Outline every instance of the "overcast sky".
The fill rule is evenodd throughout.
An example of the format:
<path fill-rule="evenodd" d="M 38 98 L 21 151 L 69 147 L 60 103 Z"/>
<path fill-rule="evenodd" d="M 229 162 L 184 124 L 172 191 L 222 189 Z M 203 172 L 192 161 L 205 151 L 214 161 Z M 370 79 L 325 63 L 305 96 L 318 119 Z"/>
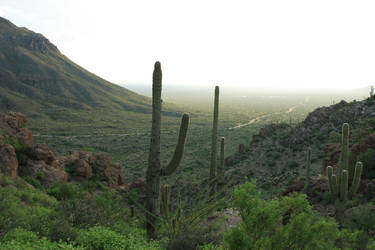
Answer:
<path fill-rule="evenodd" d="M 175 0 L 143 0 L 121 1 L 109 0 L 103 1 L 85 0 L 0 0 L 0 16 L 7 18 L 18 26 L 24 26 L 47 37 L 68 57 L 93 73 L 113 82 L 150 83 L 154 60 L 161 60 L 165 83 L 174 84 L 234 85 L 272 87 L 361 87 L 375 83 L 375 1 L 317 0 L 273 0 L 244 1 L 196 0 L 183 1 Z"/>

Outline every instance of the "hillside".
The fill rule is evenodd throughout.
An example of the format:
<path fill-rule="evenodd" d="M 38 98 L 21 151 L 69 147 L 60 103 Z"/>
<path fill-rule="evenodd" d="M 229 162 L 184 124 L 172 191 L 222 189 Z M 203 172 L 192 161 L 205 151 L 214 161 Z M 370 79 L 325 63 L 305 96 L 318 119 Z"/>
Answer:
<path fill-rule="evenodd" d="M 303 121 L 297 124 L 279 123 L 272 123 L 265 126 L 250 138 L 248 145 L 240 145 L 237 154 L 226 157 L 226 179 L 238 184 L 244 181 L 243 176 L 250 178 L 257 178 L 263 189 L 275 195 L 281 190 L 299 178 L 306 176 L 306 153 L 308 148 L 312 148 L 311 167 L 312 175 L 325 174 L 327 165 L 336 166 L 340 152 L 341 132 L 342 123 L 348 123 L 350 127 L 351 157 L 350 161 L 353 166 L 356 160 L 364 161 L 363 177 L 370 180 L 375 177 L 375 167 L 373 163 L 375 158 L 375 145 L 374 141 L 375 131 L 375 99 L 371 97 L 361 101 L 355 101 L 350 102 L 342 101 L 334 105 L 321 107 L 309 113 Z"/>
<path fill-rule="evenodd" d="M 99 121 L 108 120 L 112 123 L 117 120 L 123 128 L 130 124 L 142 125 L 145 119 L 149 118 L 150 110 L 150 99 L 111 83 L 93 74 L 71 61 L 59 51 L 57 47 L 41 34 L 35 33 L 25 28 L 18 27 L 0 16 L 0 111 L 15 111 L 25 113 L 30 119 L 30 125 L 34 130 L 38 130 L 42 127 L 63 127 L 66 122 L 82 126 L 87 126 L 93 123 L 98 126 L 105 127 Z M 174 116 L 176 112 L 172 112 L 167 114 Z M 95 60 L 95 54 L 93 50 L 93 60 Z"/>

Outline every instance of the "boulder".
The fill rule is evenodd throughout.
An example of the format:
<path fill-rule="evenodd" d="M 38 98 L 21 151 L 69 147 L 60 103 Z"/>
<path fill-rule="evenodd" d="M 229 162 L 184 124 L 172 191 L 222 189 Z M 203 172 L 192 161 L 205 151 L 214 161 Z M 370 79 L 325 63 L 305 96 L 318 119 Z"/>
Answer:
<path fill-rule="evenodd" d="M 25 126 L 27 122 L 27 120 L 26 116 L 20 113 L 14 112 L 7 113 L 9 114 L 0 113 L 0 129 L 4 135 L 12 137 L 17 138 L 20 143 L 31 147 L 33 144 L 33 139 L 31 131 L 26 128 Z"/>
<path fill-rule="evenodd" d="M 121 164 L 117 163 L 112 165 L 106 169 L 106 176 L 108 177 L 109 181 L 109 185 L 112 187 L 121 186 L 125 184 L 121 174 L 122 168 Z"/>
<path fill-rule="evenodd" d="M 68 175 L 61 166 L 52 166 L 47 164 L 42 160 L 38 160 L 28 159 L 25 167 L 27 170 L 27 174 L 35 178 L 39 179 L 42 184 L 47 187 L 48 187 L 54 184 L 54 183 L 59 182 L 66 183 L 68 180 Z"/>
<path fill-rule="evenodd" d="M 43 161 L 46 165 L 50 165 L 50 166 L 54 167 L 58 166 L 58 162 L 54 154 L 49 148 L 47 144 L 38 144 L 32 148 L 30 157 L 35 160 Z"/>
<path fill-rule="evenodd" d="M 75 152 L 67 156 L 59 157 L 58 163 L 64 166 L 72 174 L 72 178 L 81 179 L 83 178 L 86 179 L 93 177 L 101 181 L 107 182 L 109 186 L 114 187 L 120 186 L 124 185 L 124 181 L 121 173 L 122 167 L 120 164 L 112 164 L 109 155 L 105 153 L 99 153 L 95 154 L 90 152 L 79 151 L 81 152 Z"/>
<path fill-rule="evenodd" d="M 14 178 L 18 176 L 18 162 L 15 150 L 10 144 L 2 144 L 4 145 L 0 145 L 0 172 L 6 175 L 8 175 Z"/>

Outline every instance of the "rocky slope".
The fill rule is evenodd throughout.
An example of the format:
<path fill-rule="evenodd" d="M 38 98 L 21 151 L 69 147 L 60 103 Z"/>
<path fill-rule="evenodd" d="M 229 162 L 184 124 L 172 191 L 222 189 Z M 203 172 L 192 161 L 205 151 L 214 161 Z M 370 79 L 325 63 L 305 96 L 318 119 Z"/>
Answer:
<path fill-rule="evenodd" d="M 306 168 L 306 152 L 308 147 L 312 147 L 312 175 L 316 177 L 320 174 L 325 175 L 327 165 L 336 166 L 340 152 L 340 145 L 341 125 L 346 122 L 350 124 L 351 132 L 350 144 L 351 152 L 351 166 L 358 160 L 364 163 L 363 177 L 364 181 L 361 190 L 365 190 L 367 184 L 375 178 L 375 155 L 375 97 L 361 101 L 353 101 L 349 103 L 344 101 L 332 106 L 319 108 L 310 113 L 303 122 L 295 125 L 285 124 L 271 124 L 263 128 L 251 139 L 250 143 L 243 148 L 235 155 L 226 158 L 227 168 L 225 175 L 227 181 L 232 181 L 236 184 L 244 182 L 244 176 L 258 179 L 258 184 L 266 190 L 274 189 L 276 193 L 296 180 L 305 176 Z M 373 191 L 368 191 L 374 195 Z M 299 189 L 295 187 L 291 189 Z"/>
<path fill-rule="evenodd" d="M 27 123 L 27 117 L 20 113 L 0 114 L 0 173 L 11 176 L 13 178 L 20 176 L 26 179 L 39 182 L 47 188 L 57 182 L 79 181 L 87 179 L 100 181 L 110 187 L 116 187 L 124 184 L 122 176 L 122 166 L 117 163 L 111 163 L 109 156 L 105 153 L 79 152 L 74 152 L 70 155 L 60 157 L 56 158 L 54 154 L 49 148 L 47 144 L 34 144 L 31 131 L 25 127 Z"/>

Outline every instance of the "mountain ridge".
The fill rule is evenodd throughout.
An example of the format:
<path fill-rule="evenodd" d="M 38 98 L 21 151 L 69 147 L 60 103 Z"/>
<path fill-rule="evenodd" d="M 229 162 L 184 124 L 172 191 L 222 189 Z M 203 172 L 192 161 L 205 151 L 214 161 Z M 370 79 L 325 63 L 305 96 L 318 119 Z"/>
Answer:
<path fill-rule="evenodd" d="M 151 112 L 151 99 L 105 80 L 86 70 L 72 61 L 60 52 L 57 47 L 41 34 L 16 26 L 8 20 L 0 17 L 0 111 L 7 111 L 12 110 L 22 112 L 31 117 L 36 117 L 45 109 L 57 109 L 62 108 L 69 112 L 73 110 L 83 110 L 102 109 L 115 111 L 122 109 L 129 112 L 148 114 Z"/>

